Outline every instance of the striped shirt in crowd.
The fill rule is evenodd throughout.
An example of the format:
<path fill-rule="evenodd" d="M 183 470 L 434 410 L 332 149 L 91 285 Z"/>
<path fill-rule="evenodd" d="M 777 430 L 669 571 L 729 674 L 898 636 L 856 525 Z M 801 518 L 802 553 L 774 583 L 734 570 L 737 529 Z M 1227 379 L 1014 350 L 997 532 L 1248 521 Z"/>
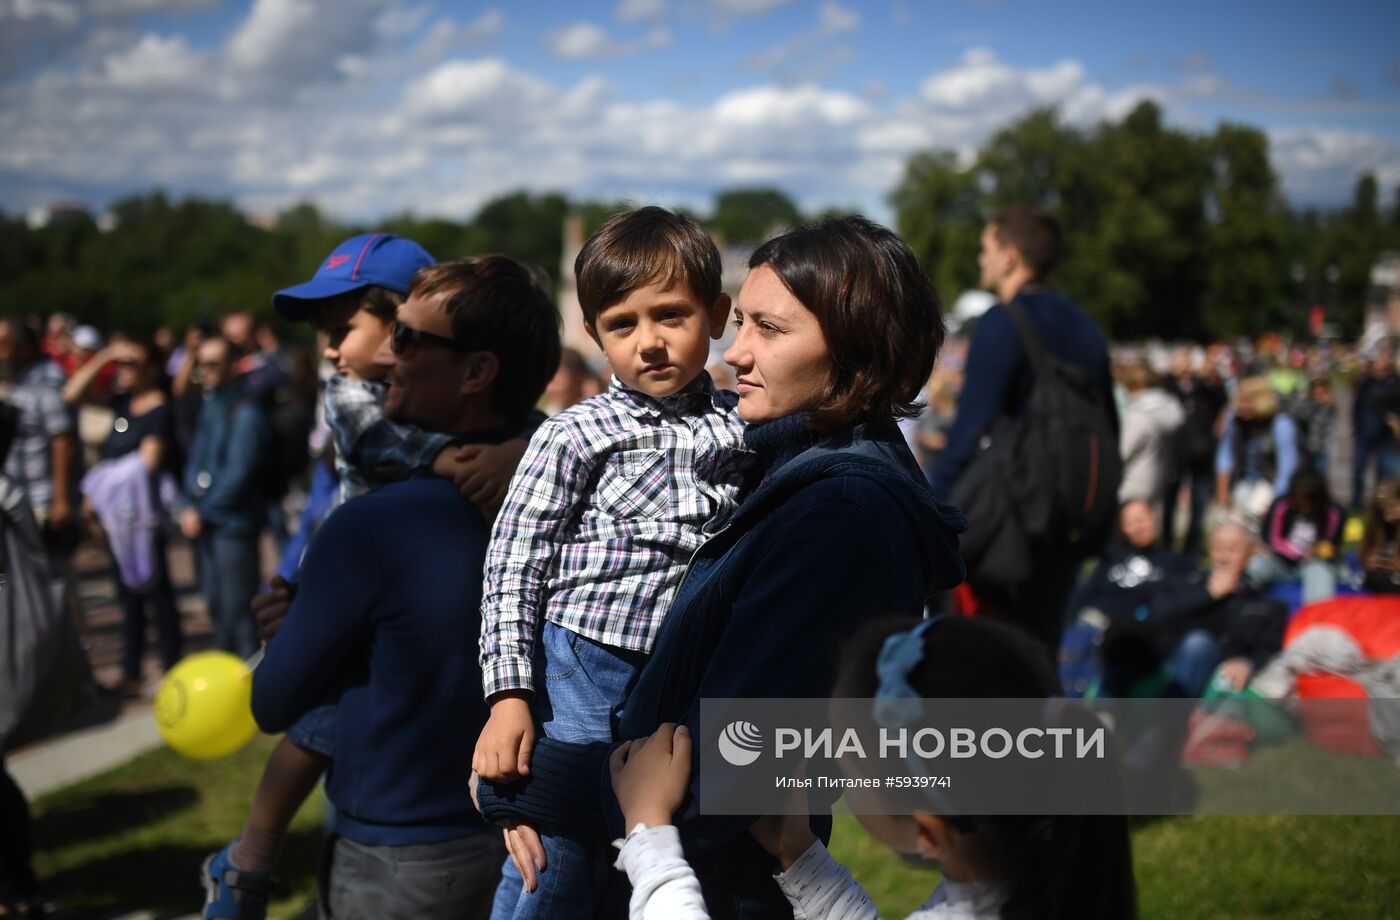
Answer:
<path fill-rule="evenodd" d="M 23 490 L 32 509 L 41 519 L 45 517 L 53 496 L 52 441 L 58 435 L 76 433 L 74 418 L 63 398 L 61 391 L 65 381 L 62 371 L 50 360 L 41 358 L 21 373 L 11 390 L 7 401 L 18 411 L 18 429 L 4 466 L 5 475 Z"/>
<path fill-rule="evenodd" d="M 485 695 L 511 689 L 533 689 L 532 652 L 542 618 L 604 645 L 649 653 L 690 558 L 706 537 L 722 528 L 737 507 L 752 455 L 744 449 L 735 393 L 715 389 L 707 373 L 679 394 L 657 399 L 630 389 L 614 377 L 608 390 L 545 421 L 532 438 L 494 527 L 486 561 L 480 646 Z"/>

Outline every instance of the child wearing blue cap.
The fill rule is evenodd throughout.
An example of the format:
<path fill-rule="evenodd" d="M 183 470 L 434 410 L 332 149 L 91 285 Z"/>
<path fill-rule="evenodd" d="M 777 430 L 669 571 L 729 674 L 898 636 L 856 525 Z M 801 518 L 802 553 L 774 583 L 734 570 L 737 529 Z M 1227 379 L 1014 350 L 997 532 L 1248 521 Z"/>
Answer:
<path fill-rule="evenodd" d="M 329 338 L 324 357 L 336 365 L 325 391 L 326 420 L 333 434 L 339 489 L 333 507 L 384 484 L 418 474 L 436 474 L 470 486 L 464 490 L 489 519 L 525 447 L 522 439 L 499 446 L 475 445 L 455 449 L 452 437 L 389 421 L 382 411 L 388 388 L 384 370 L 373 358 L 393 332 L 397 307 L 405 300 L 415 272 L 436 262 L 418 243 L 383 232 L 352 237 L 336 247 L 309 281 L 275 293 L 272 300 L 277 313 L 289 321 L 308 321 Z M 332 701 L 309 712 L 291 728 L 269 757 L 241 837 L 205 861 L 201 877 L 208 893 L 203 918 L 262 918 L 276 881 L 270 872 L 290 821 L 332 759 L 337 708 Z M 290 592 L 292 587 L 278 576 L 272 590 Z"/>

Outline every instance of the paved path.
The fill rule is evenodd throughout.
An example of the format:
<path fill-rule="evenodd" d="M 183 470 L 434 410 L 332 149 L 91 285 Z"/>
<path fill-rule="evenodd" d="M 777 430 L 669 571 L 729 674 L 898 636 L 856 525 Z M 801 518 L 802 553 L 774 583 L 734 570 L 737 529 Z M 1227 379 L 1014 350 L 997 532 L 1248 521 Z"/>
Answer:
<path fill-rule="evenodd" d="M 147 691 L 143 698 L 123 701 L 119 716 L 113 721 L 34 744 L 7 755 L 6 765 L 30 800 L 109 770 L 162 743 L 150 714 L 150 700 L 162 674 L 152 624 L 142 671 Z M 99 684 L 114 685 L 121 678 L 121 613 L 116 603 L 114 571 L 105 547 L 85 542 L 75 557 L 85 628 L 82 641 Z M 171 543 L 168 555 L 182 621 L 186 654 L 212 648 L 212 628 L 196 586 L 192 547 L 182 539 Z M 276 557 L 270 540 L 264 540 L 264 570 L 270 571 Z"/>

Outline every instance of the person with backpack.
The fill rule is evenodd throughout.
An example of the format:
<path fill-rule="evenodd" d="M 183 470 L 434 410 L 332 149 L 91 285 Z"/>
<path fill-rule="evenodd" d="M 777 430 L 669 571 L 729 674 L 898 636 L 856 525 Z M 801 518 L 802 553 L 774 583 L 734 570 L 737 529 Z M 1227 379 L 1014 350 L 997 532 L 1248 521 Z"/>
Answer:
<path fill-rule="evenodd" d="M 267 504 L 262 479 L 272 437 L 267 417 L 256 401 L 243 396 L 235 384 L 230 342 L 220 336 L 210 336 L 199 345 L 197 359 L 205 396 L 184 477 L 184 498 L 187 503 L 179 518 L 183 535 L 196 542 L 201 590 L 215 628 L 216 646 L 247 658 L 258 649 L 258 641 L 250 604 L 260 584 L 258 538 L 264 524 Z"/>
<path fill-rule="evenodd" d="M 1119 426 L 1107 347 L 1100 331 L 1086 312 L 1044 283 L 1060 256 L 1061 232 L 1055 217 L 1044 211 L 1019 206 L 999 212 L 983 229 L 979 259 L 982 286 L 998 295 L 999 302 L 980 318 L 969 345 L 965 381 L 948 441 L 930 476 L 935 494 L 959 504 L 971 524 L 962 546 L 972 589 L 982 607 L 1029 630 L 1053 653 L 1060 636 L 1065 609 L 1081 562 L 1101 550 L 1114 529 L 1122 465 L 1119 453 Z"/>

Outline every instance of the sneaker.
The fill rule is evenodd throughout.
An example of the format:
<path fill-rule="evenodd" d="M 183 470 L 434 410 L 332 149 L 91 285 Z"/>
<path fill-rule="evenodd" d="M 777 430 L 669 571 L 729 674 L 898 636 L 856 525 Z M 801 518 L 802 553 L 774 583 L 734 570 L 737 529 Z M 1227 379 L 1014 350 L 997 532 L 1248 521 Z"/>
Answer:
<path fill-rule="evenodd" d="M 215 854 L 210 855 L 203 863 L 200 877 L 207 896 L 201 915 L 202 920 L 265 920 L 269 896 L 276 889 L 277 879 L 270 873 L 245 870 L 235 864 L 231 855 L 235 841 Z"/>

